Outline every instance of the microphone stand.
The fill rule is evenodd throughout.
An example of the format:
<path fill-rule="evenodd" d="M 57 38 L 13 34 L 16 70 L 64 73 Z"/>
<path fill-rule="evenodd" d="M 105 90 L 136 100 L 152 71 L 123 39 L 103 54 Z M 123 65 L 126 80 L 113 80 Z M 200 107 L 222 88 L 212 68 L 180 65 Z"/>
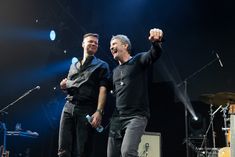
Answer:
<path fill-rule="evenodd" d="M 181 83 L 177 85 L 179 87 L 183 85 L 184 85 L 184 94 L 187 100 L 187 88 L 188 80 L 189 80 L 195 76 L 203 70 L 219 59 L 216 57 L 198 70 L 193 73 L 186 78 Z M 189 147 L 188 142 L 189 138 L 188 133 L 188 111 L 190 111 L 189 108 L 189 106 L 185 105 L 187 104 L 184 104 L 185 108 L 185 136 L 186 152 L 186 157 L 189 157 Z M 191 112 L 189 113 L 193 114 Z"/>
<path fill-rule="evenodd" d="M 24 94 L 14 101 L 0 110 L 0 113 L 4 115 L 8 114 L 9 113 L 5 111 L 7 110 L 10 106 L 12 106 L 20 100 L 31 93 L 33 91 L 37 89 L 40 89 L 40 86 L 38 86 L 34 88 L 29 90 L 26 92 Z M 7 156 L 6 145 L 6 140 L 7 142 L 6 138 L 7 132 L 6 123 L 4 122 L 1 123 L 3 130 L 3 137 L 4 135 L 3 140 L 3 149 L 1 153 L 3 154 L 0 154 L 4 157 Z"/>

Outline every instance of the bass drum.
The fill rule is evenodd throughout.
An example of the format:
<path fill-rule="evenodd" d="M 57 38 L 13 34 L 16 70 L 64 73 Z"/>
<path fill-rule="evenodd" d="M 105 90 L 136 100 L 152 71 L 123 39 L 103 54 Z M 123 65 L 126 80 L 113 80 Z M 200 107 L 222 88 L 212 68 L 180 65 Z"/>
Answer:
<path fill-rule="evenodd" d="M 219 148 L 218 157 L 231 157 L 230 151 L 230 147 L 225 147 L 220 149 Z"/>

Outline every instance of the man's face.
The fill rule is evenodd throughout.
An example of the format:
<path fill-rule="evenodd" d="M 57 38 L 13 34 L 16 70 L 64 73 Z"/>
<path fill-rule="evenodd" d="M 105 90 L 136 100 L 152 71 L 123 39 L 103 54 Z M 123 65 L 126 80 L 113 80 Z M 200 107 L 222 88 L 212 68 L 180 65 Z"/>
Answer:
<path fill-rule="evenodd" d="M 85 50 L 89 55 L 93 55 L 97 52 L 98 48 L 98 38 L 91 36 L 87 36 L 89 37 L 84 38 L 82 45 L 82 47 L 84 48 L 84 52 Z"/>
<path fill-rule="evenodd" d="M 110 49 L 114 59 L 116 60 L 120 60 L 125 53 L 129 53 L 127 51 L 127 46 L 128 46 L 127 44 L 123 44 L 119 39 L 113 39 L 110 43 Z"/>

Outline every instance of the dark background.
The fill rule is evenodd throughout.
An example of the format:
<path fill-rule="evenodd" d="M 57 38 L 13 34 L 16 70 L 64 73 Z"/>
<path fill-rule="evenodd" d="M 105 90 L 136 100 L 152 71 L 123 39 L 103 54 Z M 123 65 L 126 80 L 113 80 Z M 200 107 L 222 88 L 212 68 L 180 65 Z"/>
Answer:
<path fill-rule="evenodd" d="M 185 146 L 184 142 L 185 132 L 184 106 L 177 97 L 179 91 L 175 90 L 175 86 L 181 86 L 183 81 L 187 80 L 187 92 L 196 114 L 201 116 L 198 122 L 191 122 L 189 114 L 189 131 L 190 137 L 201 137 L 209 124 L 209 105 L 200 102 L 199 96 L 206 93 L 235 92 L 235 81 L 234 69 L 235 65 L 234 42 L 235 29 L 234 12 L 234 3 L 230 0 L 219 1 L 215 0 L 180 0 L 176 1 L 164 0 L 105 0 L 16 0 L 0 0 L 0 68 L 1 78 L 0 107 L 2 108 L 12 103 L 29 90 L 39 85 L 41 90 L 35 90 L 7 109 L 8 114 L 1 117 L 1 122 L 6 122 L 8 130 L 14 130 L 16 122 L 21 123 L 23 129 L 39 132 L 39 138 L 7 137 L 7 149 L 11 151 L 11 155 L 18 156 L 20 152 L 26 157 L 29 150 L 28 156 L 41 157 L 56 156 L 59 119 L 65 96 L 59 89 L 59 83 L 66 75 L 73 56 L 82 57 L 82 34 L 89 32 L 95 32 L 100 34 L 100 45 L 97 56 L 108 62 L 111 68 L 115 67 L 116 63 L 112 58 L 109 48 L 109 42 L 112 35 L 121 34 L 126 34 L 132 42 L 134 54 L 148 49 L 151 45 L 147 39 L 150 28 L 160 27 L 164 32 L 166 41 L 163 43 L 164 53 L 158 62 L 153 65 L 152 72 L 150 94 L 152 116 L 147 131 L 162 132 L 162 149 L 164 157 L 176 155 L 185 156 Z M 222 129 L 222 113 L 220 112 L 215 115 L 216 147 L 225 147 Z M 97 136 L 97 145 L 96 150 L 100 156 L 105 156 L 107 129 L 101 136 Z M 113 101 L 110 95 L 103 123 L 106 126 L 113 107 Z M 49 33 L 52 29 L 56 31 L 57 36 L 55 41 L 50 41 Z M 220 68 L 215 52 L 219 55 L 223 64 Z M 209 134 L 209 146 L 211 148 L 211 138 Z"/>

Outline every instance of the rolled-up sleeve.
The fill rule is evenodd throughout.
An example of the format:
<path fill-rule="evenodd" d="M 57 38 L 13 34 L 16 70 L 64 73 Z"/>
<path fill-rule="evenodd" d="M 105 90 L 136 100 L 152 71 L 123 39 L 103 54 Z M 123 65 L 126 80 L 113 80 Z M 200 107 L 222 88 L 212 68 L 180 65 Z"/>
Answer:
<path fill-rule="evenodd" d="M 104 86 L 109 90 L 111 90 L 112 86 L 111 77 L 111 75 L 109 67 L 107 63 L 104 63 L 102 66 L 100 73 L 100 80 L 99 84 L 100 86 Z"/>

